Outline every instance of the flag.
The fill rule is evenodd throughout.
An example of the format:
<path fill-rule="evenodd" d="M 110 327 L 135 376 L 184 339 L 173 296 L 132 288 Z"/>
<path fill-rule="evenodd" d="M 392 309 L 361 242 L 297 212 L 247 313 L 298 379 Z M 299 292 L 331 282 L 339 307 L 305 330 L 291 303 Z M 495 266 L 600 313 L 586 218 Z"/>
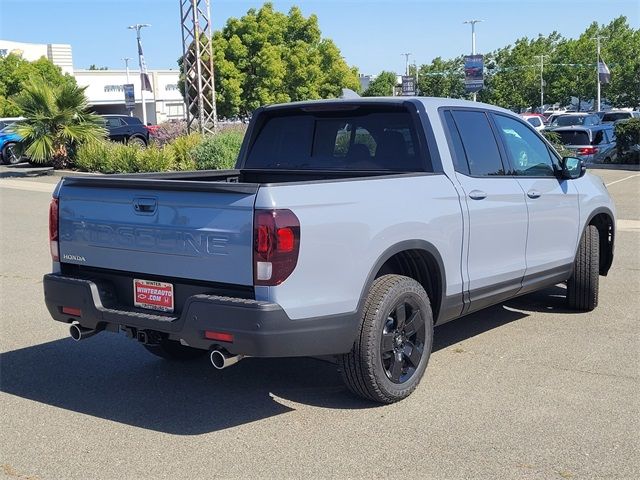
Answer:
<path fill-rule="evenodd" d="M 603 84 L 607 84 L 610 83 L 611 77 L 610 71 L 608 67 L 605 62 L 601 60 L 600 62 L 599 60 L 598 66 L 599 82 Z"/>
<path fill-rule="evenodd" d="M 141 82 L 141 86 L 142 90 L 146 90 L 152 92 L 152 88 L 145 61 L 144 58 L 141 42 L 140 38 L 138 36 L 138 47 L 139 61 L 141 68 L 140 74 Z"/>

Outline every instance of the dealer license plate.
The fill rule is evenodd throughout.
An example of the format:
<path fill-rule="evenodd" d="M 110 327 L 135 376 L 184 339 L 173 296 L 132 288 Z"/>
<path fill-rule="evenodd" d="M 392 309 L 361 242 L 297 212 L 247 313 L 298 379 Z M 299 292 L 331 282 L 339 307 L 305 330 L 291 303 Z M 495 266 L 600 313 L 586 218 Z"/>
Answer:
<path fill-rule="evenodd" d="M 174 296 L 173 285 L 169 283 L 137 279 L 134 279 L 134 306 L 166 312 L 174 312 Z"/>

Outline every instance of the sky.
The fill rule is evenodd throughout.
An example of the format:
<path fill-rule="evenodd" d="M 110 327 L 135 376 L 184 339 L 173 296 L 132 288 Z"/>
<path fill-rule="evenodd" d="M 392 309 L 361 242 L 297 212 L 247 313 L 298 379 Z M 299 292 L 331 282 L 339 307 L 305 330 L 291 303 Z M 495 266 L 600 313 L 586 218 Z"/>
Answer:
<path fill-rule="evenodd" d="M 576 38 L 593 20 L 605 25 L 618 15 L 625 15 L 634 29 L 640 28 L 640 0 L 491 0 L 441 1 L 341 0 L 299 0 L 295 2 L 274 0 L 275 9 L 286 12 L 293 5 L 299 6 L 305 15 L 317 14 L 323 36 L 333 39 L 349 64 L 357 66 L 362 74 L 376 74 L 383 70 L 404 71 L 404 52 L 411 52 L 410 63 L 428 63 L 437 56 L 448 58 L 471 52 L 471 28 L 462 21 L 469 19 L 483 19 L 476 27 L 478 54 L 511 44 L 520 37 L 535 37 L 557 31 L 566 37 Z M 135 23 L 148 23 L 152 26 L 143 30 L 143 44 L 146 62 L 150 69 L 177 69 L 176 61 L 182 52 L 179 6 L 180 0 L 0 0 L 0 39 L 34 43 L 67 43 L 72 45 L 75 69 L 82 69 L 94 64 L 112 69 L 124 68 L 123 57 L 136 58 L 135 32 L 125 27 Z M 262 6 L 262 1 L 236 0 L 211 0 L 214 29 L 220 29 L 230 17 L 241 17 L 249 8 Z"/>

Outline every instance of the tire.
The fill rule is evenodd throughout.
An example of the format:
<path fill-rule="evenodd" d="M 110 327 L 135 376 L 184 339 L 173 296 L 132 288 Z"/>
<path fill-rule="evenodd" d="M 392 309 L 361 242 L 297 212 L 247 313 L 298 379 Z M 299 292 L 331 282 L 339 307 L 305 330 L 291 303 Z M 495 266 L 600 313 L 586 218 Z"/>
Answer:
<path fill-rule="evenodd" d="M 138 145 L 142 147 L 146 147 L 147 143 L 144 139 L 140 137 L 134 136 L 135 137 L 130 137 L 127 143 L 133 145 Z"/>
<path fill-rule="evenodd" d="M 2 149 L 2 159 L 3 163 L 13 165 L 20 163 L 23 160 L 23 156 L 19 153 L 18 144 L 15 142 L 8 142 Z"/>
<path fill-rule="evenodd" d="M 589 225 L 584 232 L 579 245 L 574 263 L 574 268 L 573 273 L 567 283 L 567 301 L 570 308 L 581 311 L 591 311 L 595 309 L 598 303 L 599 281 L 599 233 L 597 229 L 594 225 Z"/>
<path fill-rule="evenodd" d="M 202 357 L 208 353 L 207 350 L 198 349 L 182 345 L 181 342 L 165 339 L 160 344 L 154 345 L 143 345 L 146 350 L 155 355 L 161 358 L 168 360 L 186 361 Z"/>
<path fill-rule="evenodd" d="M 342 379 L 350 391 L 359 396 L 376 402 L 389 404 L 404 399 L 416 389 L 427 366 L 433 343 L 433 317 L 429 299 L 425 291 L 419 283 L 408 277 L 397 275 L 383 275 L 375 280 L 368 293 L 356 340 L 350 353 L 341 355 L 338 360 Z"/>

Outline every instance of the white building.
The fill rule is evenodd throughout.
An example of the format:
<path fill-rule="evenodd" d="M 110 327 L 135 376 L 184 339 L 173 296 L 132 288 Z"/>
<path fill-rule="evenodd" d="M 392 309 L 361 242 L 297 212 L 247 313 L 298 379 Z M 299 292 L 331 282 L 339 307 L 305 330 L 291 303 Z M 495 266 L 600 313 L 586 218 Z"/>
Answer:
<path fill-rule="evenodd" d="M 133 84 L 136 104 L 133 115 L 142 119 L 141 83 L 139 71 L 135 70 L 129 71 L 129 80 L 125 70 L 75 70 L 74 75 L 79 86 L 87 86 L 86 93 L 90 103 L 98 114 L 116 113 L 121 114 L 127 114 L 123 85 L 129 83 Z M 153 92 L 144 91 L 147 114 L 147 122 L 154 124 L 161 123 L 168 120 L 185 118 L 185 110 L 184 101 L 178 87 L 179 72 L 175 70 L 150 70 L 149 74 Z"/>
<path fill-rule="evenodd" d="M 44 57 L 61 68 L 63 72 L 74 76 L 79 86 L 87 86 L 86 93 L 90 104 L 98 114 L 127 114 L 123 85 L 129 83 L 134 84 L 135 104 L 133 115 L 142 119 L 141 83 L 139 71 L 131 70 L 127 76 L 126 70 L 85 70 L 73 68 L 72 50 L 70 45 L 58 44 L 34 44 L 0 40 L 0 58 L 12 53 L 22 56 L 25 60 L 34 61 Z M 183 98 L 178 89 L 179 70 L 148 70 L 153 92 L 144 91 L 148 123 L 157 124 L 168 120 L 185 118 L 185 107 Z"/>

